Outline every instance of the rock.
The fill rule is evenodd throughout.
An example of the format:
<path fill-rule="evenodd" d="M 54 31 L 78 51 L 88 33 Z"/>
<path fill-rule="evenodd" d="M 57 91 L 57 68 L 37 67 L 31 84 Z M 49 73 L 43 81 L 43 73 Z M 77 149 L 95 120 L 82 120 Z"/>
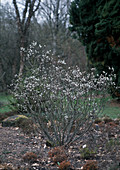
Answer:
<path fill-rule="evenodd" d="M 47 140 L 46 142 L 46 146 L 49 147 L 55 146 L 53 145 L 55 144 L 51 144 L 53 143 Z"/>
<path fill-rule="evenodd" d="M 11 127 L 11 126 L 15 127 L 21 122 L 26 119 L 27 119 L 29 118 L 23 115 L 13 115 L 15 116 L 11 116 L 7 118 L 2 121 L 2 126 L 5 127 Z"/>

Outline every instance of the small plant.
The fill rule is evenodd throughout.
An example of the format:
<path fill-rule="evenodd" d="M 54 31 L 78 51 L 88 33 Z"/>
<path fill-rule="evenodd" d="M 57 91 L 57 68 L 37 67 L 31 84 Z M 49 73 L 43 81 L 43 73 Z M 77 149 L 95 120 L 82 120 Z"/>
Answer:
<path fill-rule="evenodd" d="M 26 153 L 23 157 L 23 159 L 26 163 L 27 162 L 33 163 L 37 161 L 37 155 L 36 154 L 32 152 L 30 152 Z"/>
<path fill-rule="evenodd" d="M 92 160 L 88 160 L 86 164 L 83 166 L 83 170 L 97 170 L 98 169 L 97 162 L 98 161 Z"/>
<path fill-rule="evenodd" d="M 85 147 L 80 150 L 81 156 L 81 158 L 86 159 L 88 159 L 93 158 L 96 153 L 96 152 L 90 149 L 86 146 L 87 147 Z"/>
<path fill-rule="evenodd" d="M 71 165 L 69 161 L 64 161 L 60 163 L 58 163 L 58 165 L 59 169 L 62 170 L 70 170 Z"/>
<path fill-rule="evenodd" d="M 63 147 L 55 147 L 55 148 L 49 151 L 48 154 L 52 161 L 56 164 L 59 162 L 60 163 L 66 160 L 67 160 L 67 156 L 65 152 Z"/>

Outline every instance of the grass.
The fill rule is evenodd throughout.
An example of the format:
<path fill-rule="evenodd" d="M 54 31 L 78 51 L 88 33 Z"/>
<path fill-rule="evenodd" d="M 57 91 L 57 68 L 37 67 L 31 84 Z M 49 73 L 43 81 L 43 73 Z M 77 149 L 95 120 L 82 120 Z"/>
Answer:
<path fill-rule="evenodd" d="M 7 103 L 5 104 L 9 103 L 9 100 L 13 97 L 11 95 L 7 95 L 4 93 L 0 93 L 0 102 Z"/>
<path fill-rule="evenodd" d="M 11 95 L 7 95 L 4 93 L 0 93 L 0 101 L 2 104 L 2 106 L 0 108 L 0 113 L 8 112 L 12 111 L 12 108 L 10 108 L 10 100 L 14 100 L 13 99 Z"/>
<path fill-rule="evenodd" d="M 7 95 L 4 93 L 0 93 L 0 122 L 2 122 L 2 120 L 10 116 L 12 116 L 16 114 L 16 113 L 12 107 L 10 107 L 10 100 L 14 100 L 13 99 L 11 95 Z"/>
<path fill-rule="evenodd" d="M 106 106 L 102 114 L 101 113 L 101 117 L 105 116 L 103 117 L 107 116 L 113 119 L 118 118 L 120 118 L 120 107 L 108 106 Z"/>
<path fill-rule="evenodd" d="M 5 106 L 1 108 L 0 109 L 0 113 L 3 113 L 12 111 L 13 110 L 8 107 L 10 106 Z"/>

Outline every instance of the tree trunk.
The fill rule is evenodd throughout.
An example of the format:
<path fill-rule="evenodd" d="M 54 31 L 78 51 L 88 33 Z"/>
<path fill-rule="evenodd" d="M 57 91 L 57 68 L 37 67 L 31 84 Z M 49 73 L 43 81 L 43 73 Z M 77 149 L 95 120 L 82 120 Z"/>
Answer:
<path fill-rule="evenodd" d="M 16 15 L 17 24 L 18 28 L 18 32 L 20 37 L 20 63 L 19 76 L 22 75 L 24 69 L 25 53 L 24 49 L 26 48 L 26 43 L 28 39 L 27 35 L 29 31 L 29 27 L 31 22 L 31 18 L 35 15 L 35 13 L 39 8 L 41 0 L 25 0 L 25 4 L 22 12 L 20 12 L 20 10 L 17 4 L 17 1 L 15 0 L 13 0 L 13 4 L 15 9 Z M 22 18 L 20 14 L 20 13 L 22 13 Z"/>
<path fill-rule="evenodd" d="M 25 40 L 24 36 L 25 38 L 25 36 L 26 35 L 22 36 L 22 37 L 20 41 L 20 65 L 19 72 L 19 76 L 22 75 L 24 68 L 25 54 L 25 50 L 26 48 L 25 43 L 26 45 Z"/>

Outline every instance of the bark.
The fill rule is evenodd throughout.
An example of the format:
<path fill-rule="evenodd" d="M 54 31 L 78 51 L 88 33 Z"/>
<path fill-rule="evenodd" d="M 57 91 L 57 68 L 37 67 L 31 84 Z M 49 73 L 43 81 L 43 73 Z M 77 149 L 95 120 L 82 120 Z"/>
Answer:
<path fill-rule="evenodd" d="M 35 13 L 39 8 L 41 0 L 26 0 L 25 3 L 24 8 L 22 14 L 22 16 L 20 16 L 20 13 L 18 5 L 16 1 L 17 0 L 13 0 L 13 4 L 15 9 L 16 15 L 17 24 L 18 28 L 18 33 L 20 37 L 20 63 L 19 74 L 20 76 L 23 72 L 24 68 L 24 63 L 25 59 L 24 61 L 25 54 L 23 50 L 21 52 L 21 48 L 22 48 L 26 49 L 27 45 L 27 43 L 29 32 L 29 27 L 31 22 L 31 18 L 35 15 Z"/>

